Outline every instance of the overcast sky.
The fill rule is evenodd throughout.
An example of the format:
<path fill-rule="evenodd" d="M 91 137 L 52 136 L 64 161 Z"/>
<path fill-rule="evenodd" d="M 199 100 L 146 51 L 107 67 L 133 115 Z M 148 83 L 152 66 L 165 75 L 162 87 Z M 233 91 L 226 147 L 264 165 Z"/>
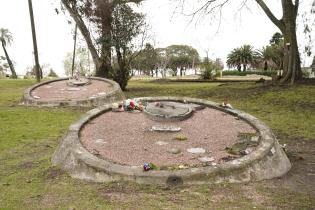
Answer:
<path fill-rule="evenodd" d="M 183 44 L 190 45 L 196 48 L 201 56 L 205 57 L 205 50 L 209 49 L 209 56 L 212 58 L 220 58 L 225 61 L 228 53 L 234 48 L 246 44 L 252 45 L 256 48 L 260 48 L 267 45 L 272 35 L 278 31 L 262 11 L 253 3 L 250 10 L 244 9 L 240 12 L 236 12 L 237 5 L 235 1 L 224 9 L 220 27 L 218 27 L 218 15 L 213 20 L 208 16 L 202 17 L 198 23 L 190 23 L 191 17 L 182 14 L 180 9 L 175 10 L 176 6 L 175 1 L 165 0 L 146 0 L 139 9 L 147 15 L 147 19 L 151 26 L 151 32 L 154 36 L 155 47 L 164 47 L 174 44 Z M 33 0 L 35 19 L 37 34 L 40 64 L 50 64 L 58 75 L 64 75 L 63 64 L 63 60 L 67 52 L 71 52 L 73 47 L 73 37 L 72 32 L 73 26 L 67 23 L 67 18 L 62 14 L 57 15 L 55 9 L 58 4 L 58 0 Z M 27 66 L 34 66 L 32 51 L 33 52 L 32 40 L 28 6 L 27 0 L 1 0 L 0 15 L 0 28 L 7 28 L 12 32 L 14 39 L 13 44 L 7 48 L 11 58 L 15 61 L 18 74 L 25 74 Z M 268 0 L 267 2 L 278 17 L 281 17 L 280 0 Z M 300 48 L 304 47 L 305 37 L 300 28 L 298 35 L 301 44 Z M 301 10 L 305 10 L 310 5 L 311 0 L 302 1 Z M 310 58 L 306 58 L 302 56 L 304 65 L 310 65 Z M 195 6 L 191 3 L 186 5 L 185 13 Z M 187 0 L 187 2 L 197 2 L 194 0 Z M 4 55 L 1 48 L 0 55 Z"/>

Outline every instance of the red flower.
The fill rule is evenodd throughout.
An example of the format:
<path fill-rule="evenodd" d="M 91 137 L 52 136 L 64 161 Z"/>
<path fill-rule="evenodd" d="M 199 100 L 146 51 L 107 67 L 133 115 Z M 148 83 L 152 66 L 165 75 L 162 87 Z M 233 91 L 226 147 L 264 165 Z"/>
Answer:
<path fill-rule="evenodd" d="M 132 100 L 130 103 L 130 106 L 133 108 L 135 108 L 135 104 Z"/>

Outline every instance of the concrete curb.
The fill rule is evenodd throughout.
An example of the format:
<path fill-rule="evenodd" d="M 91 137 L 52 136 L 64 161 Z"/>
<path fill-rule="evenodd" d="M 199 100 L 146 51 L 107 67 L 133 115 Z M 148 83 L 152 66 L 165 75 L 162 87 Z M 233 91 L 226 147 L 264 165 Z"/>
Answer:
<path fill-rule="evenodd" d="M 59 166 L 64 170 L 69 172 L 72 177 L 97 182 L 105 182 L 125 180 L 126 181 L 132 181 L 143 184 L 164 185 L 182 185 L 229 182 L 230 183 L 237 183 L 253 181 L 257 181 L 279 177 L 287 173 L 291 167 L 291 163 L 282 149 L 271 130 L 263 123 L 254 117 L 238 110 L 222 108 L 216 103 L 200 99 L 173 97 L 157 97 L 153 98 L 139 98 L 134 100 L 145 101 L 174 101 L 200 104 L 236 116 L 245 121 L 255 128 L 260 135 L 261 141 L 257 149 L 248 155 L 216 166 L 212 166 L 193 168 L 175 171 L 154 171 L 144 172 L 141 166 L 128 166 L 116 164 L 99 158 L 88 152 L 82 145 L 79 138 L 79 133 L 82 127 L 91 120 L 104 113 L 111 110 L 109 105 L 97 108 L 88 112 L 78 121 L 70 126 L 68 133 L 61 141 L 60 145 L 55 152 L 52 159 L 52 163 Z"/>
<path fill-rule="evenodd" d="M 45 107 L 96 107 L 115 102 L 124 100 L 124 95 L 118 84 L 115 82 L 107 79 L 95 77 L 91 77 L 92 80 L 97 80 L 105 82 L 110 84 L 113 86 L 113 90 L 107 94 L 103 96 L 98 96 L 98 97 L 82 99 L 72 100 L 63 100 L 45 101 L 41 101 L 36 99 L 32 97 L 31 92 L 35 89 L 41 86 L 51 83 L 59 81 L 68 80 L 68 78 L 62 78 L 48 81 L 37 84 L 25 90 L 21 101 L 20 105 L 26 106 Z"/>

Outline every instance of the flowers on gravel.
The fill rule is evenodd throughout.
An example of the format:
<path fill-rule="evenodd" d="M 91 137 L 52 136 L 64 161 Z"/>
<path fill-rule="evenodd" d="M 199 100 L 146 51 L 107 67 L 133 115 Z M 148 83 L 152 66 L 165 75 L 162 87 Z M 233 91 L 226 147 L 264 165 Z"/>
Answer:
<path fill-rule="evenodd" d="M 140 102 L 135 102 L 135 101 L 131 99 L 128 99 L 120 103 L 113 103 L 112 106 L 112 110 L 115 111 L 121 112 L 126 111 L 132 112 L 135 111 L 139 111 L 139 112 L 143 111 L 144 107 L 142 103 Z"/>

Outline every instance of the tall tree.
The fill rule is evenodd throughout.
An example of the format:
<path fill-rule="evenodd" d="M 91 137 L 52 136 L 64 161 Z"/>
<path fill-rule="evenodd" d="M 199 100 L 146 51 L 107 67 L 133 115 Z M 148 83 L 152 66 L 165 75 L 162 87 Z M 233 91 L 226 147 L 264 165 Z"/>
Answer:
<path fill-rule="evenodd" d="M 259 49 L 256 53 L 256 59 L 258 62 L 262 62 L 263 64 L 263 68 L 265 71 L 269 69 L 270 65 L 270 61 L 271 62 L 273 61 L 274 53 L 272 46 L 265 46 L 267 47 L 263 47 L 260 51 Z"/>
<path fill-rule="evenodd" d="M 113 75 L 113 79 L 119 84 L 122 90 L 125 90 L 129 79 L 130 79 L 130 69 L 132 61 L 139 53 L 139 52 L 134 53 L 136 46 L 135 42 L 133 42 L 136 37 L 142 36 L 141 39 L 140 47 L 142 47 L 146 32 L 146 25 L 144 15 L 141 13 L 135 12 L 132 7 L 127 4 L 121 4 L 116 6 L 113 12 L 112 33 L 112 44 L 115 50 L 117 61 L 118 66 L 112 70 Z"/>
<path fill-rule="evenodd" d="M 93 61 L 95 65 L 96 71 L 95 75 L 101 77 L 108 77 L 111 70 L 112 54 L 111 48 L 112 36 L 112 27 L 113 13 L 114 9 L 117 5 L 131 3 L 139 3 L 143 0 L 61 0 L 62 4 L 69 13 L 77 25 L 87 44 L 89 50 L 92 56 Z M 94 33 L 98 35 L 98 38 L 94 41 L 89 28 L 86 23 L 86 21 L 93 24 Z"/>
<path fill-rule="evenodd" d="M 77 24 L 75 25 L 74 36 L 74 46 L 73 51 L 72 64 L 71 73 L 71 77 L 75 76 L 74 75 L 75 64 L 76 52 L 77 35 Z"/>
<path fill-rule="evenodd" d="M 276 17 L 264 0 L 254 0 L 260 7 L 273 24 L 280 30 L 284 37 L 285 49 L 284 47 L 283 71 L 283 75 L 281 79 L 280 78 L 280 83 L 293 83 L 302 76 L 300 56 L 298 47 L 296 31 L 297 26 L 296 22 L 299 8 L 300 4 L 300 0 L 281 0 L 282 12 L 282 16 L 280 19 Z M 205 3 L 193 14 L 195 14 L 201 11 L 205 12 L 207 14 L 212 13 L 212 15 L 215 11 L 222 12 L 222 8 L 229 2 L 232 0 L 201 0 Z M 250 1 L 244 0 L 240 2 L 244 6 Z M 180 0 L 181 2 L 186 1 Z"/>
<path fill-rule="evenodd" d="M 228 54 L 227 59 L 227 63 L 229 67 L 237 67 L 238 71 L 241 71 L 242 65 L 243 67 L 243 71 L 246 71 L 248 66 L 251 65 L 253 65 L 255 61 L 253 47 L 249 45 L 244 45 L 242 46 L 234 49 Z"/>
<path fill-rule="evenodd" d="M 247 69 L 248 65 L 252 65 L 254 62 L 254 54 L 253 47 L 250 45 L 244 45 L 240 48 L 241 50 L 241 59 L 243 66 L 243 71 L 246 71 Z"/>
<path fill-rule="evenodd" d="M 7 69 L 9 68 L 9 65 L 3 61 L 7 60 L 6 59 L 4 56 L 0 56 L 0 77 L 2 76 L 6 76 Z"/>
<path fill-rule="evenodd" d="M 194 65 L 199 59 L 199 55 L 197 50 L 190 46 L 184 45 L 171 45 L 166 48 L 166 51 L 168 55 L 169 59 L 168 67 L 174 71 L 174 75 L 176 76 L 177 74 L 177 70 L 179 67 L 180 71 L 180 76 L 183 76 L 183 70 L 187 68 L 192 68 Z"/>
<path fill-rule="evenodd" d="M 13 64 L 10 58 L 6 49 L 6 46 L 11 44 L 13 40 L 13 38 L 11 32 L 7 29 L 1 28 L 0 31 L 0 39 L 5 56 L 10 68 L 12 76 L 12 78 L 17 78 L 17 75 Z"/>
<path fill-rule="evenodd" d="M 156 48 L 155 50 L 157 54 L 157 68 L 160 69 L 161 69 L 162 77 L 165 78 L 166 78 L 167 70 L 169 69 L 167 69 L 169 65 L 170 59 L 169 54 L 168 56 L 167 49 L 165 48 Z"/>
<path fill-rule="evenodd" d="M 270 41 L 270 45 L 264 47 L 260 50 L 256 51 L 255 56 L 256 61 L 258 66 L 261 66 L 261 63 L 263 63 L 263 67 L 265 71 L 269 68 L 271 68 L 277 70 L 283 70 L 283 66 L 284 48 L 284 42 L 282 34 L 277 32 L 272 37 Z"/>
<path fill-rule="evenodd" d="M 138 55 L 134 60 L 132 63 L 132 67 L 143 72 L 147 75 L 151 75 L 153 77 L 155 72 L 156 77 L 158 73 L 158 53 L 156 49 L 149 43 L 146 43 L 144 48 Z"/>
<path fill-rule="evenodd" d="M 228 67 L 237 67 L 237 70 L 240 71 L 241 71 L 242 63 L 241 59 L 241 55 L 240 48 L 236 48 L 234 49 L 228 54 L 227 59 L 227 63 Z"/>
<path fill-rule="evenodd" d="M 34 18 L 33 9 L 32 0 L 28 0 L 29 8 L 30 17 L 32 33 L 33 44 L 34 50 L 35 64 L 36 72 L 36 76 L 37 82 L 40 82 L 40 80 L 42 76 L 39 63 L 38 54 L 37 42 L 36 35 L 35 23 Z"/>

